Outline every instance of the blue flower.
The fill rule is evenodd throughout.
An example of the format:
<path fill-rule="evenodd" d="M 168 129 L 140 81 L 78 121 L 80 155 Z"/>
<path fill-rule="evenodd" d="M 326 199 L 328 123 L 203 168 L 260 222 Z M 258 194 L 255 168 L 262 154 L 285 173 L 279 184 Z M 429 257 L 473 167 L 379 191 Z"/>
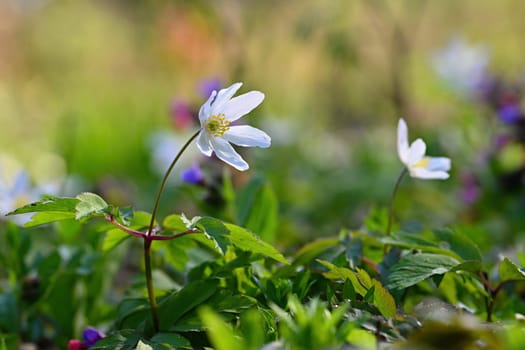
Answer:
<path fill-rule="evenodd" d="M 194 163 L 192 166 L 187 168 L 182 171 L 181 176 L 181 180 L 184 182 L 191 184 L 203 184 L 204 182 L 204 176 L 202 171 L 198 164 L 199 163 Z"/>
<path fill-rule="evenodd" d="M 499 119 L 503 122 L 507 124 L 512 124 L 516 122 L 521 118 L 522 114 L 522 113 L 519 107 L 515 104 L 506 104 L 498 109 L 498 113 Z"/>
<path fill-rule="evenodd" d="M 88 348 L 93 346 L 101 339 L 105 337 L 105 334 L 98 330 L 98 329 L 91 327 L 87 327 L 83 332 L 83 337 L 86 344 Z"/>
<path fill-rule="evenodd" d="M 218 91 L 221 87 L 222 83 L 220 79 L 215 77 L 213 78 L 206 79 L 200 82 L 199 87 L 198 89 L 203 98 L 207 98 L 211 95 L 213 91 Z"/>

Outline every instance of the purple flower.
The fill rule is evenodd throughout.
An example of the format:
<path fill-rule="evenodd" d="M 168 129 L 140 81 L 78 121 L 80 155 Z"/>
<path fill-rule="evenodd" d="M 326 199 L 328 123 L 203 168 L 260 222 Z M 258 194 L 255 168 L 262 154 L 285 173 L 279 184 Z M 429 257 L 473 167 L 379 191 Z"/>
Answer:
<path fill-rule="evenodd" d="M 461 183 L 462 181 L 462 189 L 461 193 L 463 201 L 468 204 L 474 204 L 479 198 L 481 194 L 481 191 L 477 180 L 473 174 L 469 172 L 465 172 L 462 176 Z"/>
<path fill-rule="evenodd" d="M 193 184 L 203 184 L 204 182 L 204 177 L 203 173 L 201 169 L 197 163 L 194 163 L 192 166 L 182 171 L 181 176 L 181 180 L 186 183 Z"/>
<path fill-rule="evenodd" d="M 214 90 L 215 91 L 219 91 L 221 88 L 222 83 L 220 79 L 216 77 L 212 78 L 206 79 L 200 82 L 198 90 L 202 97 L 204 98 L 208 98 Z"/>
<path fill-rule="evenodd" d="M 176 128 L 180 129 L 184 129 L 190 126 L 193 122 L 195 118 L 191 108 L 189 104 L 186 100 L 179 99 L 175 99 L 172 103 L 170 109 L 170 113 L 172 117 L 172 120 Z"/>
<path fill-rule="evenodd" d="M 522 115 L 522 113 L 519 107 L 515 104 L 511 103 L 512 104 L 507 104 L 502 106 L 498 109 L 498 113 L 499 119 L 503 122 L 507 124 L 511 124 L 514 123 L 520 119 Z"/>
<path fill-rule="evenodd" d="M 95 328 L 91 327 L 87 327 L 83 332 L 83 337 L 85 342 L 88 347 L 88 348 L 94 345 L 95 345 L 96 342 L 105 337 L 105 334 Z"/>

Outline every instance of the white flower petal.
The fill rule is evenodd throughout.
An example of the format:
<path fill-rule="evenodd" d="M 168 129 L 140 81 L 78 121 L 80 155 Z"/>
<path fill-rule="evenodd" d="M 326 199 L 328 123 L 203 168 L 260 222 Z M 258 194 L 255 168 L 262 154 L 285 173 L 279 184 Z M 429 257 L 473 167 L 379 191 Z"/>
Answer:
<path fill-rule="evenodd" d="M 229 129 L 223 136 L 223 138 L 230 142 L 240 146 L 247 147 L 259 147 L 266 148 L 271 145 L 271 138 L 266 133 L 259 129 L 250 126 L 244 125 L 239 126 L 234 126 Z"/>
<path fill-rule="evenodd" d="M 208 99 L 201 107 L 199 111 L 199 119 L 202 126 L 202 122 L 206 120 L 210 115 L 211 111 L 211 104 L 214 100 L 217 94 L 217 91 L 213 91 Z"/>
<path fill-rule="evenodd" d="M 197 146 L 202 153 L 207 156 L 210 157 L 212 153 L 212 149 L 210 146 L 210 142 L 208 134 L 205 130 L 201 130 L 200 134 L 199 134 L 197 142 Z"/>
<path fill-rule="evenodd" d="M 451 162 L 450 158 L 444 157 L 428 157 L 429 161 L 429 165 L 425 168 L 431 171 L 443 171 L 448 172 L 451 168 Z"/>
<path fill-rule="evenodd" d="M 408 151 L 408 155 L 407 164 L 409 167 L 418 162 L 425 156 L 426 149 L 426 145 L 422 139 L 416 139 L 411 145 Z"/>
<path fill-rule="evenodd" d="M 229 88 L 221 89 L 218 93 L 216 98 L 212 105 L 211 112 L 211 114 L 217 114 L 222 113 L 222 109 L 224 106 L 233 96 L 240 88 L 243 84 L 240 82 L 232 84 Z"/>
<path fill-rule="evenodd" d="M 234 121 L 249 113 L 255 108 L 263 101 L 265 96 L 262 92 L 256 91 L 250 91 L 250 92 L 240 95 L 232 99 L 225 104 L 221 111 L 221 112 L 225 114 L 227 120 Z"/>
<path fill-rule="evenodd" d="M 449 174 L 447 172 L 443 171 L 432 171 L 426 168 L 416 167 L 410 169 L 410 175 L 413 177 L 423 179 L 447 179 L 449 178 Z"/>
<path fill-rule="evenodd" d="M 24 171 L 21 171 L 16 175 L 13 186 L 11 190 L 12 195 L 15 196 L 22 194 L 27 193 L 31 190 L 31 187 L 29 178 L 28 174 Z"/>
<path fill-rule="evenodd" d="M 398 154 L 400 159 L 404 164 L 408 164 L 408 153 L 409 149 L 408 140 L 408 134 L 407 125 L 405 121 L 401 118 L 398 123 L 397 134 L 397 142 Z"/>
<path fill-rule="evenodd" d="M 249 167 L 248 163 L 239 155 L 227 141 L 219 137 L 209 139 L 212 147 L 217 157 L 226 163 L 237 169 L 241 171 L 247 170 Z"/>

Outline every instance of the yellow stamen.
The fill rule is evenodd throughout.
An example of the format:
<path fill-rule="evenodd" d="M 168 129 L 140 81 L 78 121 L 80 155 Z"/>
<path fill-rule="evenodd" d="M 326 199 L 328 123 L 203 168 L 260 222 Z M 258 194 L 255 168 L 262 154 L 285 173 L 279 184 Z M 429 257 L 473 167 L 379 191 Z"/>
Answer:
<path fill-rule="evenodd" d="M 206 120 L 205 124 L 205 128 L 214 136 L 223 136 L 225 132 L 229 130 L 229 126 L 231 122 L 225 118 L 225 115 L 221 113 L 217 115 L 213 115 Z"/>
<path fill-rule="evenodd" d="M 412 167 L 419 167 L 424 168 L 428 166 L 430 162 L 429 158 L 428 157 L 424 157 L 419 161 L 412 165 Z"/>
<path fill-rule="evenodd" d="M 30 203 L 31 201 L 30 197 L 29 196 L 25 194 L 21 194 L 14 198 L 14 204 L 15 208 L 18 208 Z"/>

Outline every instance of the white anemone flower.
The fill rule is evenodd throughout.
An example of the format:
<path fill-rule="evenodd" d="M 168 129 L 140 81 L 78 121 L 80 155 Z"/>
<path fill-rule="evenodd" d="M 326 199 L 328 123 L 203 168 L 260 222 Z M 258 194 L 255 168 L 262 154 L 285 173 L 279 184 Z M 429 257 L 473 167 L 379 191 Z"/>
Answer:
<path fill-rule="evenodd" d="M 445 179 L 449 178 L 449 173 L 451 166 L 451 162 L 449 158 L 443 157 L 429 157 L 425 155 L 426 151 L 426 143 L 421 139 L 416 139 L 409 147 L 408 138 L 408 131 L 406 122 L 401 118 L 398 123 L 397 137 L 398 151 L 399 157 L 402 162 L 407 168 L 411 177 L 425 179 Z"/>
<path fill-rule="evenodd" d="M 209 157 L 214 152 L 217 157 L 226 163 L 241 171 L 247 170 L 249 167 L 248 163 L 236 152 L 230 143 L 245 147 L 259 147 L 266 148 L 270 146 L 271 142 L 271 138 L 263 131 L 247 125 L 230 125 L 235 121 L 247 114 L 260 104 L 264 98 L 264 94 L 258 91 L 251 91 L 233 98 L 232 97 L 242 85 L 242 83 L 236 83 L 227 88 L 221 89 L 218 93 L 214 90 L 208 99 L 201 107 L 199 113 L 199 118 L 201 126 L 201 130 L 197 142 L 197 146 L 203 154 Z"/>

